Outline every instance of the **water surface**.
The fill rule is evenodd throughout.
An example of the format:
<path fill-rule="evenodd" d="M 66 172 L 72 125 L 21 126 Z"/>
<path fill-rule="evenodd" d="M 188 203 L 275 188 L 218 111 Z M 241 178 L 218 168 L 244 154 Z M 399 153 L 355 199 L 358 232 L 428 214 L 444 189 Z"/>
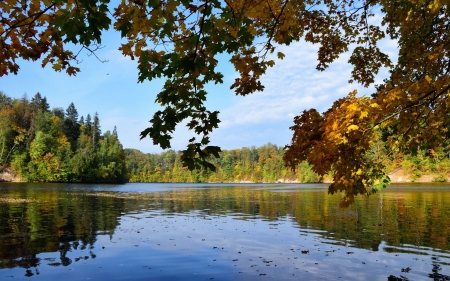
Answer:
<path fill-rule="evenodd" d="M 327 196 L 327 186 L 319 184 L 289 185 L 242 184 L 238 185 L 220 184 L 156 184 L 134 183 L 118 185 L 38 184 L 1 183 L 0 188 L 0 280 L 9 280 L 251 280 L 450 280 L 450 186 L 441 184 L 413 185 L 392 185 L 375 196 L 358 198 L 352 206 L 346 209 L 339 208 L 340 196 Z"/>

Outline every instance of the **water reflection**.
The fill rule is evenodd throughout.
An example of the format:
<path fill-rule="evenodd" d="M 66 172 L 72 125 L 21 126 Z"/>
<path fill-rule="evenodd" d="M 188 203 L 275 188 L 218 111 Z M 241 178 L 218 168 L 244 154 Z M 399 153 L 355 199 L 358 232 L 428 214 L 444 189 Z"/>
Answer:
<path fill-rule="evenodd" d="M 0 277 L 19 276 L 47 280 L 52 277 L 79 280 L 85 278 L 120 280 L 157 278 L 155 279 L 212 280 L 250 280 L 270 277 L 285 280 L 303 278 L 311 280 L 334 280 L 340 278 L 346 280 L 414 280 L 421 279 L 448 280 L 450 257 L 450 192 L 448 186 L 392 186 L 378 195 L 367 198 L 360 198 L 349 209 L 339 209 L 339 196 L 328 196 L 324 185 L 297 186 L 289 185 L 272 186 L 262 185 L 230 186 L 226 185 L 164 185 L 130 184 L 118 186 L 104 185 L 28 184 L 1 184 L 0 190 Z"/>

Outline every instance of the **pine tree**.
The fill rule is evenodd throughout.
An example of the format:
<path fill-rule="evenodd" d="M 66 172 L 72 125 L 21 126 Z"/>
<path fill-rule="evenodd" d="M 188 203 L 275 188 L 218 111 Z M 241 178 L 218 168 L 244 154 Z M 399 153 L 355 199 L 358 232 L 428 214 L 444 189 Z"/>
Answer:
<path fill-rule="evenodd" d="M 92 128 L 92 132 L 91 134 L 93 143 L 95 146 L 97 142 L 98 143 L 99 140 L 101 135 L 100 123 L 97 111 L 94 116 Z"/>
<path fill-rule="evenodd" d="M 13 102 L 12 104 L 12 99 L 4 93 L 1 90 L 0 93 L 0 109 L 5 106 L 12 106 Z"/>
<path fill-rule="evenodd" d="M 46 96 L 44 96 L 41 101 L 39 105 L 39 109 L 43 111 L 49 111 L 50 106 L 49 105 L 47 101 L 47 100 Z"/>
<path fill-rule="evenodd" d="M 64 132 L 68 139 L 71 145 L 73 152 L 76 148 L 76 142 L 80 134 L 80 125 L 78 122 L 78 113 L 73 103 L 73 101 L 66 110 L 66 112 L 64 122 Z"/>
<path fill-rule="evenodd" d="M 64 112 L 63 108 L 57 107 L 52 109 L 52 115 L 57 117 L 61 119 L 62 120 L 64 120 Z"/>
<path fill-rule="evenodd" d="M 35 94 L 35 96 L 31 99 L 31 103 L 30 104 L 32 108 L 32 111 L 36 116 L 39 111 L 49 111 L 49 107 L 50 107 L 45 96 L 43 98 L 39 92 Z"/>
<path fill-rule="evenodd" d="M 90 114 L 88 114 L 85 121 L 85 129 L 84 134 L 89 135 L 87 136 L 92 136 L 92 123 Z"/>
<path fill-rule="evenodd" d="M 70 120 L 74 124 L 78 122 L 78 113 L 75 107 L 73 102 L 72 101 L 66 110 L 66 119 Z"/>

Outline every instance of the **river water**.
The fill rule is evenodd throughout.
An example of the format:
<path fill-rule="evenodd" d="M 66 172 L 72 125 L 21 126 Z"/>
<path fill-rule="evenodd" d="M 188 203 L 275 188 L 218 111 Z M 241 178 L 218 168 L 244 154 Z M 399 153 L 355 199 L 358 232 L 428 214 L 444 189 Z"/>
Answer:
<path fill-rule="evenodd" d="M 450 184 L 392 185 L 378 194 L 370 197 L 358 197 L 355 203 L 345 210 L 339 207 L 341 195 L 327 195 L 327 186 L 322 184 L 300 184 L 296 185 L 278 184 L 164 184 L 132 183 L 119 185 L 40 184 L 0 183 L 0 280 L 269 280 L 450 280 Z"/>

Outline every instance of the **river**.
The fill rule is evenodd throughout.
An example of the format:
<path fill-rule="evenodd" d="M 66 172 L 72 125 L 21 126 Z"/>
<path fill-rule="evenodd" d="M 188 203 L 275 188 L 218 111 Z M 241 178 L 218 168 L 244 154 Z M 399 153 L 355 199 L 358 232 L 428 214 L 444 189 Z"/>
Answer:
<path fill-rule="evenodd" d="M 328 195 L 325 184 L 170 184 L 132 183 L 121 185 L 84 184 L 0 183 L 0 280 L 230 280 L 450 280 L 450 184 L 416 184 L 392 185 L 378 194 L 368 197 L 358 197 L 353 205 L 346 209 L 339 208 L 341 195 Z"/>

